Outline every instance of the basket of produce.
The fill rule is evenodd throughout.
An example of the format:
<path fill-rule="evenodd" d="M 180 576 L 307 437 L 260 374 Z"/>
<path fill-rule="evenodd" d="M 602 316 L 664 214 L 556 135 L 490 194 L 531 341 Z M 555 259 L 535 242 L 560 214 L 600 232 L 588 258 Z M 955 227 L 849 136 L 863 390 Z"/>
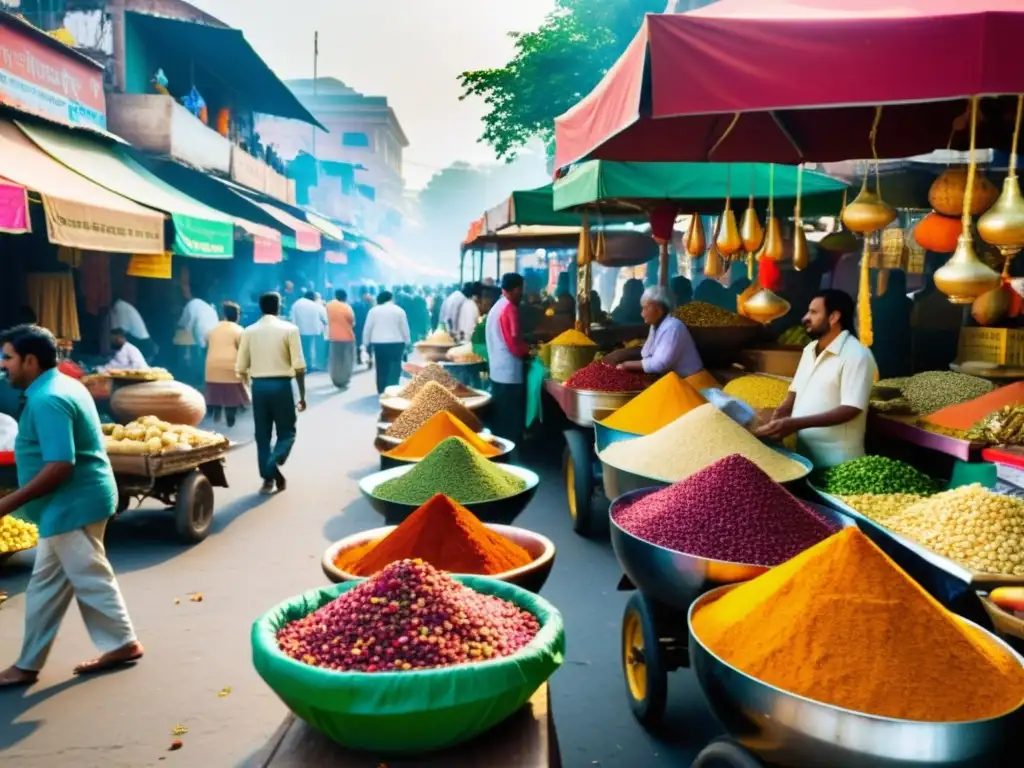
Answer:
<path fill-rule="evenodd" d="M 448 412 L 473 432 L 479 432 L 483 430 L 482 420 L 461 400 L 436 382 L 428 382 L 406 407 L 401 410 L 392 410 L 385 404 L 383 408 L 384 421 L 389 423 L 383 434 L 387 437 L 405 441 L 437 414 L 443 412 Z"/>
<path fill-rule="evenodd" d="M 611 502 L 611 543 L 624 572 L 642 593 L 672 607 L 686 611 L 697 596 L 714 587 L 749 580 L 823 540 L 854 522 L 830 509 L 800 501 L 751 462 L 737 454 L 718 461 L 686 479 L 666 488 L 646 488 L 624 494 Z"/>
<path fill-rule="evenodd" d="M 1021 723 L 1024 659 L 994 635 L 943 608 L 856 528 L 847 528 L 751 581 L 709 591 L 694 602 L 688 612 L 690 660 L 713 712 L 738 742 L 772 765 L 901 768 L 911 765 L 955 767 L 1009 765 Z"/>
<path fill-rule="evenodd" d="M 738 353 L 761 336 L 764 328 L 754 321 L 709 303 L 694 301 L 677 308 L 672 314 L 685 324 L 691 335 L 705 367 L 710 369 L 727 368 L 736 360 Z"/>
<path fill-rule="evenodd" d="M 110 409 L 117 418 L 124 421 L 133 421 L 145 415 L 152 415 L 163 421 L 174 424 L 182 424 L 195 427 L 201 422 L 206 413 L 206 402 L 202 394 L 195 389 L 183 383 L 175 381 L 156 381 L 133 384 L 115 390 L 110 399 Z"/>
<path fill-rule="evenodd" d="M 388 524 L 398 524 L 437 493 L 443 493 L 467 508 L 482 521 L 511 524 L 532 500 L 539 483 L 539 475 L 525 468 L 508 464 L 498 465 L 485 458 L 461 438 L 451 437 L 441 442 L 421 461 L 370 475 L 359 482 L 360 490 L 378 513 L 382 514 Z"/>
<path fill-rule="evenodd" d="M 595 342 L 581 332 L 574 330 L 567 330 L 554 338 L 546 345 L 548 350 L 550 374 L 553 379 L 560 382 L 566 381 L 578 371 L 592 363 L 599 349 Z"/>
<path fill-rule="evenodd" d="M 458 346 L 454 339 L 445 331 L 439 329 L 428 336 L 425 340 L 418 342 L 413 345 L 415 350 L 426 360 L 430 362 L 436 362 L 446 359 L 447 352 L 454 347 Z"/>
<path fill-rule="evenodd" d="M 561 615 L 548 601 L 511 584 L 479 576 L 450 576 L 421 561 L 407 560 L 392 564 L 366 581 L 344 583 L 308 592 L 280 604 L 256 621 L 251 634 L 253 661 L 258 674 L 296 716 L 346 748 L 386 754 L 415 754 L 453 747 L 491 729 L 515 713 L 560 666 L 564 655 L 564 630 Z M 408 629 L 418 622 L 418 632 Z"/>
<path fill-rule="evenodd" d="M 544 536 L 517 527 L 482 523 L 465 508 L 439 493 L 396 527 L 392 526 L 360 532 L 332 544 L 324 553 L 322 567 L 327 577 L 336 583 L 364 579 L 378 572 L 394 561 L 409 559 L 421 559 L 444 571 L 461 574 L 486 576 L 516 585 L 535 593 L 539 592 L 551 572 L 555 557 L 555 545 Z"/>
<path fill-rule="evenodd" d="M 104 445 L 115 473 L 128 475 L 151 476 L 176 472 L 217 458 L 229 448 L 229 441 L 224 436 L 185 425 L 173 425 L 152 415 L 143 417 L 126 425 L 103 424 Z"/>
<path fill-rule="evenodd" d="M 21 519 L 13 515 L 8 515 L 0 519 L 0 564 L 19 552 L 30 550 L 37 545 L 39 536 L 37 525 Z"/>
<path fill-rule="evenodd" d="M 174 378 L 170 372 L 162 368 L 149 368 L 140 370 L 120 369 L 106 369 L 102 375 L 114 380 L 136 382 L 147 382 L 170 381 Z"/>
<path fill-rule="evenodd" d="M 613 443 L 598 454 L 603 468 L 603 479 L 606 496 L 613 499 L 633 490 L 678 482 L 721 459 L 734 454 L 742 455 L 762 469 L 776 482 L 787 483 L 802 479 L 810 473 L 813 467 L 807 460 L 780 447 L 767 445 L 709 403 L 694 408 L 654 433 L 626 442 Z"/>

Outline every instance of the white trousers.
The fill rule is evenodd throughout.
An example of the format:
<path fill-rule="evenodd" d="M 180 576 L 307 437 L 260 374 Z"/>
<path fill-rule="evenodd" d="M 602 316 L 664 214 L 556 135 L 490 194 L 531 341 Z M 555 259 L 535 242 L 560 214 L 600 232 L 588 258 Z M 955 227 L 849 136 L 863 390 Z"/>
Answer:
<path fill-rule="evenodd" d="M 26 671 L 38 671 L 44 666 L 63 618 L 74 597 L 77 601 L 86 627 L 94 644 L 104 653 L 118 649 L 137 639 L 111 566 L 106 556 L 103 539 L 107 521 L 103 520 L 73 531 L 39 540 L 34 567 L 26 592 L 26 608 L 25 631 L 21 656 L 15 666 Z"/>

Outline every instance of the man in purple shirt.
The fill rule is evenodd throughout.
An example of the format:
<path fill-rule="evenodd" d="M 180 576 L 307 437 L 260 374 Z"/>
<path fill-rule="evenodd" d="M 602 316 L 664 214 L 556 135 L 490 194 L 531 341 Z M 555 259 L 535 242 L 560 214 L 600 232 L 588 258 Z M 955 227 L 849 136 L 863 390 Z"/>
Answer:
<path fill-rule="evenodd" d="M 703 364 L 691 335 L 683 322 L 670 314 L 673 304 L 671 296 L 665 288 L 655 286 L 647 288 L 641 299 L 642 317 L 650 327 L 648 338 L 641 350 L 640 359 L 622 362 L 617 366 L 621 369 L 660 376 L 672 370 L 684 379 L 703 369 Z"/>

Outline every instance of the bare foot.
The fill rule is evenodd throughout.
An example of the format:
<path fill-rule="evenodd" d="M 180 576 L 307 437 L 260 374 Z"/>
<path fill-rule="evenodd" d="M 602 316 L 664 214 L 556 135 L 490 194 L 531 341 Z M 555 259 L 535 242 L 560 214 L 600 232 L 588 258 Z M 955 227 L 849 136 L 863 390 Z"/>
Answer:
<path fill-rule="evenodd" d="M 34 684 L 37 680 L 39 672 L 23 670 L 15 666 L 12 666 L 0 673 L 0 689 L 5 688 L 24 687 Z"/>
<path fill-rule="evenodd" d="M 74 674 L 79 675 L 95 674 L 126 666 L 141 659 L 144 653 L 144 649 L 140 642 L 135 641 L 114 651 L 104 654 L 98 658 L 83 663 L 74 668 Z"/>

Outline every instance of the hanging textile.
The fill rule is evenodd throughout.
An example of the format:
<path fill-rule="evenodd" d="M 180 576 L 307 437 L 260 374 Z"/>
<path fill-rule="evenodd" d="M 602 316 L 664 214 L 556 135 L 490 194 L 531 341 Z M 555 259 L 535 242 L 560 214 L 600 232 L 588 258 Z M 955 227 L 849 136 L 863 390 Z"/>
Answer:
<path fill-rule="evenodd" d="M 101 252 L 87 251 L 82 254 L 80 271 L 81 277 L 81 288 L 85 304 L 85 311 L 91 315 L 98 316 L 104 308 L 109 307 L 112 303 L 109 254 Z"/>
<path fill-rule="evenodd" d="M 48 329 L 59 339 L 80 340 L 80 333 L 73 275 L 69 272 L 62 273 L 33 273 L 26 276 L 28 304 L 36 314 L 38 324 Z"/>
<path fill-rule="evenodd" d="M 57 260 L 72 268 L 78 268 L 81 264 L 82 251 L 77 248 L 73 248 L 65 246 L 59 246 L 57 253 Z"/>

